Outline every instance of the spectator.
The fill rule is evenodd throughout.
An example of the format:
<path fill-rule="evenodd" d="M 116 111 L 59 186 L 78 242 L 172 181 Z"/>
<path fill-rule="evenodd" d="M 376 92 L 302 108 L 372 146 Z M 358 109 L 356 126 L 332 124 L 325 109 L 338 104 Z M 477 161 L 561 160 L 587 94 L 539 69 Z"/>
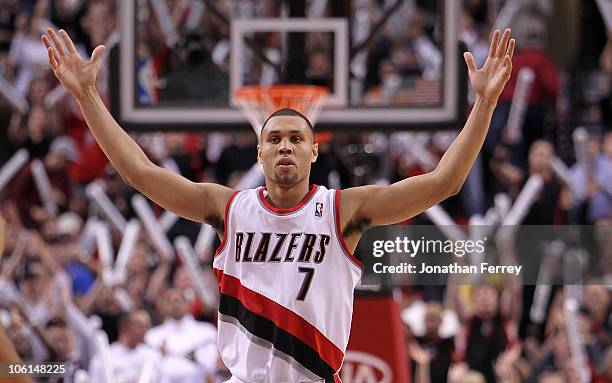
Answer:
<path fill-rule="evenodd" d="M 118 340 L 110 345 L 110 356 L 109 360 L 112 367 L 112 371 L 118 383 L 126 382 L 137 382 L 143 373 L 143 370 L 150 362 L 152 371 L 150 381 L 163 383 L 167 382 L 161 371 L 162 365 L 161 355 L 144 344 L 144 338 L 151 325 L 148 313 L 142 310 L 137 310 L 124 314 L 119 321 L 119 333 Z M 100 356 L 95 356 L 92 361 L 89 369 L 90 373 L 90 383 L 106 382 L 104 369 Z"/>
<path fill-rule="evenodd" d="M 102 286 L 97 281 L 98 285 L 94 285 L 91 293 L 94 298 L 93 309 L 91 314 L 93 314 L 100 318 L 102 323 L 101 328 L 107 334 L 108 338 L 111 343 L 118 339 L 118 320 L 120 316 L 121 309 L 119 303 L 115 297 L 113 289 L 107 286 Z M 84 310 L 87 315 L 89 310 Z"/>
<path fill-rule="evenodd" d="M 24 128 L 20 128 L 21 132 L 16 133 L 14 140 L 28 150 L 32 158 L 43 158 L 47 153 L 51 144 L 50 131 L 50 123 L 47 112 L 43 108 L 42 106 L 34 106 L 23 120 L 25 123 Z"/>
<path fill-rule="evenodd" d="M 600 348 L 604 350 L 612 346 L 612 305 L 610 292 L 605 285 L 592 283 L 600 281 L 591 281 L 585 288 L 585 299 L 584 303 L 586 316 L 589 320 L 590 328 L 587 329 L 592 335 L 593 341 Z"/>
<path fill-rule="evenodd" d="M 209 51 L 204 45 L 203 36 L 193 33 L 187 35 L 180 41 L 176 51 L 176 62 L 166 78 L 166 87 L 160 91 L 160 102 L 165 104 L 181 101 L 192 104 L 219 105 L 225 104 L 228 97 L 228 82 L 227 75 L 220 70 L 213 62 Z M 194 79 L 206 79 L 207 86 L 201 86 L 200 82 Z"/>
<path fill-rule="evenodd" d="M 583 162 L 577 163 L 571 168 L 572 182 L 571 187 L 573 195 L 576 201 L 576 205 L 578 217 L 575 218 L 577 222 L 592 223 L 612 217 L 612 159 L 610 146 L 612 146 L 612 133 L 607 133 L 603 141 L 605 153 L 601 153 L 600 140 L 595 137 L 591 136 L 588 141 L 586 153 L 586 157 Z"/>
<path fill-rule="evenodd" d="M 329 89 L 333 89 L 333 81 L 331 60 L 330 60 L 329 55 L 324 49 L 320 48 L 321 49 L 316 49 L 308 55 L 308 65 L 306 73 L 306 77 L 308 78 L 308 82 L 314 85 L 323 86 Z"/>
<path fill-rule="evenodd" d="M 555 176 L 552 170 L 552 163 L 555 156 L 554 147 L 551 142 L 544 140 L 538 140 L 533 143 L 529 151 L 527 162 L 528 164 L 528 175 L 523 180 L 524 183 L 531 175 L 539 175 L 542 179 L 544 183 L 543 187 L 524 220 L 523 225 L 546 225 L 561 224 L 565 222 L 565 213 L 570 209 L 572 202 L 568 187 L 560 182 Z"/>
<path fill-rule="evenodd" d="M 44 331 L 40 331 L 49 351 L 49 357 L 46 362 L 63 363 L 66 367 L 66 372 L 65 376 L 69 377 L 73 377 L 78 368 L 85 367 L 80 365 L 78 352 L 76 348 L 76 344 L 75 333 L 62 318 L 53 318 L 44 326 Z M 44 381 L 53 382 L 60 380 L 52 378 Z"/>
<path fill-rule="evenodd" d="M 170 382 L 181 382 L 200 381 L 205 377 L 215 373 L 218 355 L 216 338 L 217 332 L 214 326 L 210 324 L 196 321 L 188 312 L 189 307 L 183 293 L 177 289 L 170 289 L 165 293 L 164 300 L 167 315 L 162 324 L 151 329 L 145 336 L 146 343 L 155 349 L 160 351 L 164 358 L 164 367 L 163 372 L 168 378 Z"/>
<path fill-rule="evenodd" d="M 571 208 L 572 200 L 568 189 L 556 179 L 552 169 L 552 163 L 555 157 L 554 148 L 551 142 L 544 140 L 538 140 L 531 146 L 527 160 L 526 171 L 514 165 L 508 158 L 509 152 L 503 147 L 498 147 L 495 156 L 490 162 L 490 166 L 500 185 L 504 185 L 514 198 L 518 195 L 529 178 L 535 175 L 540 176 L 545 184 L 531 206 L 522 224 L 543 225 L 549 225 L 563 223 L 565 219 L 565 212 Z"/>
<path fill-rule="evenodd" d="M 215 179 L 222 184 L 230 185 L 234 186 L 245 172 L 249 170 L 256 161 L 257 157 L 257 151 L 255 146 L 256 142 L 256 137 L 249 133 L 239 133 L 235 135 L 232 143 L 224 148 L 217 163 L 215 174 Z"/>
<path fill-rule="evenodd" d="M 498 101 L 498 105 L 494 113 L 484 146 L 484 150 L 490 155 L 502 140 L 503 131 L 506 125 L 520 70 L 524 68 L 530 68 L 534 73 L 534 78 L 528 98 L 528 104 L 522 128 L 522 140 L 511 148 L 514 163 L 519 166 L 523 165 L 522 161 L 526 156 L 527 150 L 537 140 L 544 138 L 545 118 L 549 110 L 555 110 L 560 84 L 558 70 L 550 58 L 544 50 L 545 43 L 547 38 L 545 32 L 540 29 L 533 29 L 524 40 L 518 41 L 518 49 L 513 58 L 512 74 Z"/>
<path fill-rule="evenodd" d="M 23 13 L 17 14 L 15 22 L 16 32 L 11 43 L 9 57 L 12 63 L 18 68 L 15 80 L 15 86 L 22 96 L 26 96 L 30 83 L 40 70 L 44 68 L 48 68 L 48 61 L 46 49 L 41 45 L 39 40 L 40 34 L 39 30 L 42 20 L 41 7 L 37 7 L 33 14 Z"/>
<path fill-rule="evenodd" d="M 500 295 L 495 286 L 485 284 L 471 285 L 472 311 L 466 311 L 463 304 L 459 302 L 454 292 L 450 296 L 455 296 L 456 306 L 462 320 L 464 328 L 457 341 L 457 354 L 456 359 L 461 362 L 466 363 L 468 367 L 481 373 L 485 378 L 487 383 L 495 383 L 494 364 L 499 355 L 513 346 L 516 341 L 516 313 L 512 312 L 512 302 L 515 298 L 504 300 L 505 304 L 500 304 Z"/>
<path fill-rule="evenodd" d="M 68 169 L 68 163 L 76 161 L 77 157 L 76 149 L 72 140 L 66 137 L 58 137 L 51 143 L 49 151 L 44 157 L 43 164 L 51 185 L 51 197 L 61 210 L 63 211 L 68 210 L 71 193 L 71 186 Z M 27 166 L 16 178 L 12 186 L 12 192 L 17 203 L 22 220 L 27 228 L 39 228 L 46 221 L 52 217 L 50 212 L 43 208 L 42 198 L 40 197 L 31 168 Z"/>
<path fill-rule="evenodd" d="M 425 325 L 425 334 L 422 336 L 415 337 L 416 343 L 409 343 L 409 349 L 412 356 L 416 352 L 426 353 L 427 362 L 429 366 L 429 374 L 431 383 L 447 383 L 447 373 L 451 365 L 454 349 L 454 341 L 452 337 L 444 338 L 440 337 L 440 327 L 442 323 L 442 306 L 437 302 L 429 302 L 426 306 L 424 319 Z M 414 350 L 418 348 L 422 350 Z M 413 370 L 416 372 L 418 368 Z"/>
<path fill-rule="evenodd" d="M 425 32 L 423 24 L 424 20 L 424 16 L 423 11 L 415 7 L 414 11 L 411 15 L 407 26 L 406 39 L 413 42 L 418 64 L 423 73 L 423 77 L 428 80 L 439 79 L 442 75 L 442 55 L 439 49 Z"/>

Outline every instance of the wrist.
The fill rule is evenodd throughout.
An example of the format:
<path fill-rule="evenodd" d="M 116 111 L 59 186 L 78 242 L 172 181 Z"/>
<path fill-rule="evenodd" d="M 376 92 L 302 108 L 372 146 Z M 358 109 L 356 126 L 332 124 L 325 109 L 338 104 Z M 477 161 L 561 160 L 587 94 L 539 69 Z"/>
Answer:
<path fill-rule="evenodd" d="M 88 101 L 94 100 L 99 96 L 96 88 L 95 85 L 87 85 L 89 86 L 84 86 L 80 93 L 74 95 L 78 103 L 81 104 Z"/>
<path fill-rule="evenodd" d="M 482 96 L 478 95 L 476 95 L 474 105 L 475 108 L 478 105 L 495 109 L 497 103 L 497 99 L 494 100 L 486 98 Z"/>

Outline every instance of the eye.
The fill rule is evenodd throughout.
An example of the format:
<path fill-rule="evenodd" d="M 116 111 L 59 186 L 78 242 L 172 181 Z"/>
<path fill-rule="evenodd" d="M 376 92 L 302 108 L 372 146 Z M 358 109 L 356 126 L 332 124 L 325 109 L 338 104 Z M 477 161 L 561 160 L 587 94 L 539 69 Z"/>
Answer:
<path fill-rule="evenodd" d="M 303 141 L 302 137 L 300 136 L 292 136 L 292 141 L 295 142 L 299 142 Z"/>
<path fill-rule="evenodd" d="M 280 140 L 278 136 L 273 136 L 269 137 L 268 141 L 273 144 L 275 144 L 279 143 Z"/>

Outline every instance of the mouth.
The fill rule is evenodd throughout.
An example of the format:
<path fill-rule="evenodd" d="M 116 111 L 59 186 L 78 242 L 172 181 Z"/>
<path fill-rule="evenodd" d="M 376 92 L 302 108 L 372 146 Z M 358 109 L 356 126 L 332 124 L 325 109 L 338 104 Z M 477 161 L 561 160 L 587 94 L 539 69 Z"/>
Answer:
<path fill-rule="evenodd" d="M 276 166 L 282 169 L 287 169 L 293 166 L 296 166 L 295 162 L 292 160 L 288 158 L 281 158 L 281 159 L 277 161 Z"/>

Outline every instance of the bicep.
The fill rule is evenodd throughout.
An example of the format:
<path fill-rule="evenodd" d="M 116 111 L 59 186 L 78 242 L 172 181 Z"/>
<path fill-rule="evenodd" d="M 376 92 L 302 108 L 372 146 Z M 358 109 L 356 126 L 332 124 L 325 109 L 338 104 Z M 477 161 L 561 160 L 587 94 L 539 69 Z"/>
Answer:
<path fill-rule="evenodd" d="M 367 218 L 373 226 L 399 223 L 415 216 L 450 196 L 453 193 L 442 185 L 435 173 L 433 172 L 408 178 L 390 185 L 371 185 L 355 188 L 360 190 L 354 192 L 356 202 L 353 216 Z"/>
<path fill-rule="evenodd" d="M 182 217 L 193 221 L 209 223 L 217 219 L 222 219 L 226 203 L 233 190 L 221 185 L 210 183 L 196 183 L 161 167 L 151 164 L 141 174 L 141 179 L 136 182 L 134 186 L 142 193 L 158 205 Z"/>

